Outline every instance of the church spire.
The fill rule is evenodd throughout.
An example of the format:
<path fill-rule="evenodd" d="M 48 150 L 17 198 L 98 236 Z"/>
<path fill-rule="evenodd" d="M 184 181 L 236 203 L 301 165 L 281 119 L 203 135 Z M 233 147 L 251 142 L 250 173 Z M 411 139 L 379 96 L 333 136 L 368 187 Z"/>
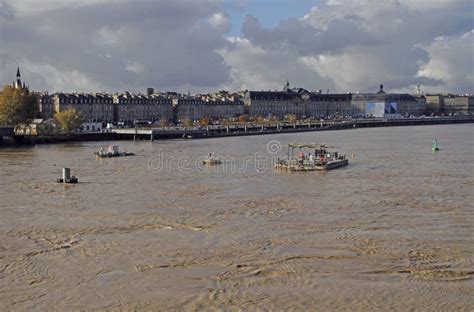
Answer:
<path fill-rule="evenodd" d="M 17 67 L 16 82 L 14 83 L 14 87 L 18 89 L 21 88 L 22 88 L 22 84 L 21 79 L 20 71 L 19 67 Z"/>

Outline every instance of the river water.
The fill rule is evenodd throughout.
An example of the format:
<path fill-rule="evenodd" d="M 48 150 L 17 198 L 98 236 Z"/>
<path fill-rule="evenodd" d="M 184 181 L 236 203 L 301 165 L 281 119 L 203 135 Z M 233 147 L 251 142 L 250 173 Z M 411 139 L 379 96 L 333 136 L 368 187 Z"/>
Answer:
<path fill-rule="evenodd" d="M 115 142 L 137 156 L 111 159 L 95 159 L 92 155 L 104 142 L 83 143 L 0 149 L 0 310 L 80 310 L 84 309 L 193 310 L 402 310 L 473 310 L 474 244 L 473 230 L 474 220 L 474 126 L 469 124 L 382 128 L 194 140 Z M 285 145 L 292 142 L 313 142 L 333 144 L 350 158 L 349 167 L 322 173 L 285 173 L 272 171 L 272 161 L 288 152 Z M 80 179 L 77 185 L 55 184 L 64 166 Z M 208 152 L 214 152 L 224 160 L 223 165 L 206 168 L 199 163 Z M 437 138 L 441 149 L 437 154 L 431 151 L 432 138 Z"/>

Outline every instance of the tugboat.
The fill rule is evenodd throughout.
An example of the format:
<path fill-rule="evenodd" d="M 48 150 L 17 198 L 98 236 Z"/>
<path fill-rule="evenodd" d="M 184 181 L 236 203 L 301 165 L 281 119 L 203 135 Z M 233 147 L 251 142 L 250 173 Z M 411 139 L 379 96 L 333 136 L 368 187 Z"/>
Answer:
<path fill-rule="evenodd" d="M 288 157 L 286 160 L 278 159 L 274 166 L 277 169 L 292 171 L 311 171 L 330 170 L 342 167 L 347 166 L 349 162 L 345 155 L 342 155 L 335 151 L 335 147 L 327 146 L 323 144 L 309 143 L 293 143 L 288 145 Z M 314 149 L 314 153 L 309 152 L 308 155 L 304 153 L 303 149 Z M 296 157 L 294 155 L 294 149 L 298 148 L 300 151 Z"/>
<path fill-rule="evenodd" d="M 215 157 L 215 153 L 208 153 L 208 154 L 207 158 L 203 160 L 203 164 L 210 165 L 214 165 L 221 164 L 221 160 L 220 159 Z"/>
<path fill-rule="evenodd" d="M 94 152 L 94 155 L 101 158 L 121 157 L 128 156 L 133 156 L 136 154 L 128 152 L 124 151 L 125 152 L 119 152 L 119 147 L 115 145 L 109 145 L 106 151 L 102 146 L 98 152 Z"/>

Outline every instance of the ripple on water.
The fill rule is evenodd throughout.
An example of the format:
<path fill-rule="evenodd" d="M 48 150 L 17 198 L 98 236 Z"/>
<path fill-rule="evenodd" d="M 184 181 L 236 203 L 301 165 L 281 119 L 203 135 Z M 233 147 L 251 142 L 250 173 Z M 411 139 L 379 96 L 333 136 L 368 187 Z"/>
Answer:
<path fill-rule="evenodd" d="M 129 151 L 140 151 L 140 156 L 123 159 L 97 161 L 91 155 L 102 143 L 40 146 L 16 150 L 3 150 L 0 154 L 0 276 L 1 310 L 72 310 L 165 310 L 357 310 L 362 311 L 385 310 L 468 310 L 472 305 L 472 246 L 473 178 L 470 170 L 474 161 L 473 147 L 466 144 L 472 137 L 472 125 L 387 128 L 190 141 L 118 142 Z M 175 163 L 169 171 L 149 168 L 149 159 L 162 152 L 168 156 L 184 155 L 194 160 L 212 151 L 234 158 L 237 165 L 244 164 L 247 156 L 268 155 L 265 148 L 270 140 L 278 140 L 283 145 L 292 142 L 325 142 L 337 144 L 349 155 L 354 152 L 356 157 L 347 168 L 319 174 L 286 174 L 257 169 L 254 158 L 241 172 L 222 168 L 207 172 L 178 170 Z M 57 185 L 54 181 L 64 166 L 71 167 L 82 183 L 72 186 Z M 431 154 L 431 141 L 435 136 L 451 152 Z"/>

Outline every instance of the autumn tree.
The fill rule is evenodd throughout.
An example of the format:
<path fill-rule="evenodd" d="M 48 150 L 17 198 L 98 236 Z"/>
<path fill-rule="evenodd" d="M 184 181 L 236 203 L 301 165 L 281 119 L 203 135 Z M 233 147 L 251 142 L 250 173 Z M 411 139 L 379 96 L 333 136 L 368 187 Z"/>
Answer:
<path fill-rule="evenodd" d="M 0 94 L 0 124 L 17 125 L 23 123 L 29 123 L 37 116 L 39 111 L 37 98 L 35 94 L 29 92 L 28 88 L 15 88 L 6 84 Z"/>
<path fill-rule="evenodd" d="M 241 123 L 245 123 L 249 121 L 249 116 L 245 114 L 244 115 L 240 115 L 239 118 L 239 122 Z"/>
<path fill-rule="evenodd" d="M 68 134 L 73 130 L 78 129 L 83 122 L 85 121 L 85 117 L 84 114 L 78 111 L 74 108 L 73 107 L 69 107 L 69 108 L 63 111 L 55 113 L 55 119 L 58 123 L 62 129 L 64 131 Z"/>
<path fill-rule="evenodd" d="M 209 125 L 209 121 L 210 122 L 208 117 L 205 116 L 201 118 L 200 123 L 201 126 L 205 126 Z"/>
<path fill-rule="evenodd" d="M 297 121 L 297 116 L 293 114 L 288 114 L 286 117 L 286 119 L 289 121 L 287 122 L 294 123 Z"/>

